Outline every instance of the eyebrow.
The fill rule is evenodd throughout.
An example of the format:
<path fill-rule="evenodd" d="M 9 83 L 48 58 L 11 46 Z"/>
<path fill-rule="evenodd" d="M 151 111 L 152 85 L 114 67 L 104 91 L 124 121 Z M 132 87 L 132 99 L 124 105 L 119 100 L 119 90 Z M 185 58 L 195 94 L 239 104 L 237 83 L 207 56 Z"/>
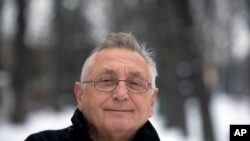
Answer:
<path fill-rule="evenodd" d="M 97 73 L 97 77 L 104 75 L 106 75 L 119 76 L 119 73 L 116 71 L 112 69 L 108 68 L 104 68 L 103 70 Z M 143 76 L 141 72 L 137 71 L 133 71 L 135 72 L 129 72 L 128 71 L 127 76 L 131 78 L 132 77 L 137 77 L 143 79 L 147 80 L 146 79 L 146 76 Z"/>
<path fill-rule="evenodd" d="M 131 77 L 138 77 L 143 79 L 147 79 L 139 72 L 132 72 L 128 73 L 128 76 Z"/>
<path fill-rule="evenodd" d="M 106 68 L 105 67 L 102 71 L 97 73 L 97 76 L 100 76 L 105 74 L 112 75 L 117 75 L 119 74 L 115 71 L 111 69 Z"/>

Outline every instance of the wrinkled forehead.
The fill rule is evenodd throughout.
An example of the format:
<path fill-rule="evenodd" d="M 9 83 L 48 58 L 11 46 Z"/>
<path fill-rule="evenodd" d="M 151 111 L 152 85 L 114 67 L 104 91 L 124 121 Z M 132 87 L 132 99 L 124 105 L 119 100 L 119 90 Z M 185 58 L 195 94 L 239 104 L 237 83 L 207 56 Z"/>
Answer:
<path fill-rule="evenodd" d="M 92 65 L 89 66 L 89 75 L 95 73 L 95 75 L 106 74 L 119 75 L 119 73 L 126 73 L 126 74 L 131 76 L 146 77 L 150 76 L 149 70 L 149 66 L 145 59 L 138 53 L 134 51 L 123 49 L 104 49 L 94 54 Z"/>
<path fill-rule="evenodd" d="M 107 68 L 103 68 L 99 69 L 97 73 L 96 74 L 97 77 L 107 75 L 109 76 L 120 77 L 121 74 L 123 74 L 127 77 L 132 78 L 137 77 L 135 78 L 140 78 L 144 79 L 147 78 L 147 73 L 144 72 L 146 71 L 141 71 L 130 69 L 128 67 L 128 70 L 124 70 L 124 72 L 121 72 L 115 68 L 110 67 L 112 68 L 105 67 Z"/>

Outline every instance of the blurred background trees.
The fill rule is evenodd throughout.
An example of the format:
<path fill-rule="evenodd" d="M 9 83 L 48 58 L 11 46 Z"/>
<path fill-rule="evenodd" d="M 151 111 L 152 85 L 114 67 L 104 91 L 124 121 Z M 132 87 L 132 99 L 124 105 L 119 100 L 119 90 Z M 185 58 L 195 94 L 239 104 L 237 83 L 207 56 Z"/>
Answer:
<path fill-rule="evenodd" d="M 106 34 L 114 32 L 132 32 L 141 41 L 145 41 L 156 50 L 159 75 L 157 79 L 157 84 L 160 89 L 159 95 L 160 111 L 165 118 L 166 127 L 178 127 L 186 137 L 190 132 L 187 126 L 186 119 L 188 108 L 193 105 L 199 109 L 203 129 L 204 141 L 214 141 L 214 133 L 209 104 L 212 96 L 219 92 L 225 93 L 239 97 L 243 95 L 249 97 L 249 70 L 250 66 L 249 59 L 249 1 L 245 0 L 235 2 L 228 0 L 151 0 L 130 0 L 124 1 L 110 0 L 104 1 L 96 0 L 3 0 L 0 3 L 0 32 L 0 58 L 0 109 L 1 115 L 15 123 L 23 122 L 28 113 L 46 107 L 52 107 L 58 111 L 64 106 L 76 104 L 73 92 L 74 82 L 79 80 L 81 68 L 85 59 L 92 49 Z"/>

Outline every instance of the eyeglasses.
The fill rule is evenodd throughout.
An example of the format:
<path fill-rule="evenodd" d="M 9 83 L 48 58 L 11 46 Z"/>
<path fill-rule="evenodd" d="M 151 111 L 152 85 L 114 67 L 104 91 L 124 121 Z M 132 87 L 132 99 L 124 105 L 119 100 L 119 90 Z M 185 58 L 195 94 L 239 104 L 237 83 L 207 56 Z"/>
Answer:
<path fill-rule="evenodd" d="M 94 85 L 95 89 L 101 92 L 110 92 L 114 91 L 117 87 L 120 81 L 124 81 L 126 85 L 126 87 L 129 92 L 134 93 L 140 94 L 145 92 L 148 91 L 149 88 L 151 88 L 151 83 L 146 80 L 136 77 L 131 78 L 124 80 L 120 80 L 114 77 L 108 76 L 106 76 L 97 78 L 94 80 L 84 81 L 80 83 L 87 83 L 94 82 Z"/>

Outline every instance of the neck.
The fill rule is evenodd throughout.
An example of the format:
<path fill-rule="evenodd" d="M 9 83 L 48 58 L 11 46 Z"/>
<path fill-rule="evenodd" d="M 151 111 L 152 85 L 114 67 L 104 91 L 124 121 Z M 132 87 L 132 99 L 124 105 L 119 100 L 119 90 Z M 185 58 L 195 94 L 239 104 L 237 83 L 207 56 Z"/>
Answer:
<path fill-rule="evenodd" d="M 113 137 L 109 136 L 103 137 L 104 136 L 95 137 L 97 136 L 93 137 L 91 136 L 94 141 L 132 141 L 132 138 L 128 138 L 124 137 L 126 138 L 122 137 L 117 137 L 111 136 Z"/>
<path fill-rule="evenodd" d="M 97 131 L 98 130 L 93 130 L 89 129 L 89 133 L 91 138 L 95 141 L 132 141 L 134 136 L 135 136 L 136 132 L 128 132 L 124 133 L 122 132 L 123 133 L 118 132 L 120 133 L 116 132 L 106 132 L 102 130 L 101 132 Z"/>

